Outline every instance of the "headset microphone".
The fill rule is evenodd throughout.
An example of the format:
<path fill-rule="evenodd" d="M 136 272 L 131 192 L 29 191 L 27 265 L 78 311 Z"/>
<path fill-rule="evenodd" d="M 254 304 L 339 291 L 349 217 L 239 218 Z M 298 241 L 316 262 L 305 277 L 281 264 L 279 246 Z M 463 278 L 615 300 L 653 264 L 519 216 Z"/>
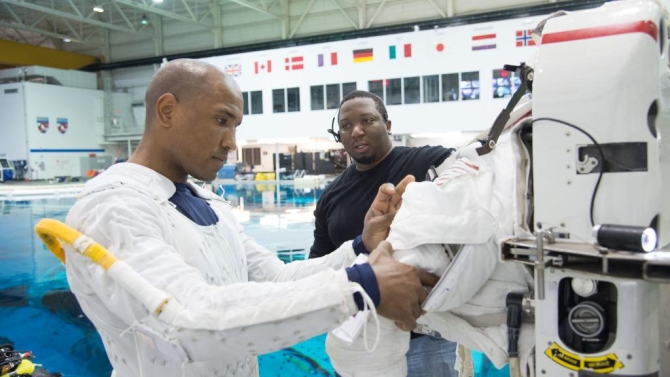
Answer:
<path fill-rule="evenodd" d="M 334 117 L 331 123 L 331 129 L 327 129 L 327 132 L 331 134 L 334 138 L 336 142 L 341 143 L 341 138 L 339 132 L 335 132 L 334 129 L 335 117 Z"/>

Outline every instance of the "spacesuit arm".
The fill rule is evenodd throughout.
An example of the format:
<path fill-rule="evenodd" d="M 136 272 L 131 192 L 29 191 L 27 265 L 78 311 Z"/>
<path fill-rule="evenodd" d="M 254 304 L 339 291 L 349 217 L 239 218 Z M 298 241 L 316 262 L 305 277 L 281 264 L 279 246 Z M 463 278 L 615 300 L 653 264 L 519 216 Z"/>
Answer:
<path fill-rule="evenodd" d="M 187 264 L 177 250 L 164 241 L 170 232 L 178 232 L 160 215 L 160 204 L 140 194 L 124 192 L 129 190 L 119 189 L 109 194 L 101 193 L 80 199 L 68 216 L 68 223 L 106 247 L 109 252 L 128 265 L 150 284 L 169 295 L 172 303 L 158 317 L 153 315 L 126 290 L 122 288 L 99 266 L 77 253 L 68 253 L 66 266 L 72 291 L 79 297 L 95 295 L 104 303 L 104 307 L 89 308 L 87 316 L 108 317 L 110 312 L 129 328 L 139 324 L 150 327 L 153 332 L 183 347 L 191 360 L 207 360 L 227 355 L 250 355 L 274 351 L 334 328 L 357 310 L 352 293 L 361 290 L 359 285 L 348 282 L 346 272 L 327 269 L 299 281 L 278 283 L 245 282 L 221 286 L 208 284 L 200 271 Z"/>
<path fill-rule="evenodd" d="M 242 226 L 237 222 L 229 211 L 226 211 L 226 216 L 230 216 L 232 221 L 237 225 L 237 230 L 243 240 L 247 257 L 249 280 L 256 281 L 274 281 L 276 282 L 297 280 L 328 269 L 334 269 L 339 270 L 350 266 L 356 258 L 352 245 L 352 241 L 347 241 L 331 253 L 321 257 L 302 261 L 297 261 L 287 264 L 278 259 L 275 253 L 268 250 L 257 243 L 245 234 Z"/>

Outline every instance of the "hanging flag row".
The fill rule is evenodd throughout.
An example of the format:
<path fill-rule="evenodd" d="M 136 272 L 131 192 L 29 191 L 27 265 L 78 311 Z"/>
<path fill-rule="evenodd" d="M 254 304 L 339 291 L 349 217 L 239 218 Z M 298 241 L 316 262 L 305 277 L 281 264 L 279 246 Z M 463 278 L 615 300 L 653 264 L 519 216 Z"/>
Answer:
<path fill-rule="evenodd" d="M 346 60 L 350 59 L 354 63 L 365 63 L 374 62 L 376 57 L 374 48 L 353 49 L 350 54 L 343 55 L 339 52 L 320 53 L 316 55 L 316 67 L 338 66 L 342 57 Z M 284 66 L 273 67 L 271 59 L 254 61 L 254 74 L 270 73 L 277 69 L 284 71 L 299 71 L 308 67 L 306 57 L 302 55 L 292 55 L 284 58 Z M 476 33 L 471 36 L 471 51 L 495 50 L 498 46 L 498 33 Z M 382 56 L 382 59 L 395 60 L 407 59 L 414 57 L 412 42 L 388 46 L 388 56 Z M 536 46 L 531 36 L 531 30 L 516 30 L 515 35 L 515 47 Z M 433 38 L 434 40 L 427 48 L 430 55 L 445 53 L 449 48 L 445 38 Z M 238 77 L 242 75 L 242 66 L 238 63 L 225 65 L 225 72 L 231 76 Z M 308 60 L 310 65 L 314 64 L 312 60 Z"/>

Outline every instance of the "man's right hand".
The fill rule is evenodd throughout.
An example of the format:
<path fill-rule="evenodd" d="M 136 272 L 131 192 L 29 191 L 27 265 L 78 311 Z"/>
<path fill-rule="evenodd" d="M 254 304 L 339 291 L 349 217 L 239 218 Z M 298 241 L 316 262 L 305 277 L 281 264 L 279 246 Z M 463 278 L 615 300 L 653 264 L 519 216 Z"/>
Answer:
<path fill-rule="evenodd" d="M 438 281 L 439 277 L 396 261 L 392 256 L 393 250 L 390 243 L 382 241 L 379 245 L 370 255 L 368 260 L 375 274 L 380 292 L 380 301 L 377 312 L 382 316 L 395 321 L 396 325 L 402 330 L 409 331 L 416 327 L 416 319 L 422 314 L 421 305 L 427 297 L 427 293 L 423 286 L 433 287 Z"/>

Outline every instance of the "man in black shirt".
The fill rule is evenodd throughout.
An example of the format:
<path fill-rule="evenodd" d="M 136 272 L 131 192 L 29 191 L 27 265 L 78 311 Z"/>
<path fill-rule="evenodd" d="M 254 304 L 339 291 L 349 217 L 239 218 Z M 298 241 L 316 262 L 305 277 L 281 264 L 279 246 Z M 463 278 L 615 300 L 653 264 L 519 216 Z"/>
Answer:
<path fill-rule="evenodd" d="M 355 239 L 354 246 L 365 250 L 360 235 L 363 229 L 365 215 L 381 185 L 389 182 L 397 185 L 406 175 L 413 175 L 417 181 L 423 181 L 430 167 L 440 165 L 451 153 L 453 149 L 426 146 L 417 148 L 401 147 L 393 147 L 390 138 L 391 124 L 385 106 L 379 97 L 371 93 L 363 91 L 355 91 L 346 95 L 340 104 L 337 121 L 338 133 L 333 132 L 335 138 L 343 144 L 344 148 L 354 162 L 325 189 L 319 200 L 314 214 L 316 219 L 314 235 L 315 240 L 310 250 L 310 259 L 329 254 L 347 240 Z M 424 336 L 413 333 L 408 356 L 408 377 L 436 376 L 451 376 L 457 374 L 454 370 L 456 344 L 438 337 Z"/>

